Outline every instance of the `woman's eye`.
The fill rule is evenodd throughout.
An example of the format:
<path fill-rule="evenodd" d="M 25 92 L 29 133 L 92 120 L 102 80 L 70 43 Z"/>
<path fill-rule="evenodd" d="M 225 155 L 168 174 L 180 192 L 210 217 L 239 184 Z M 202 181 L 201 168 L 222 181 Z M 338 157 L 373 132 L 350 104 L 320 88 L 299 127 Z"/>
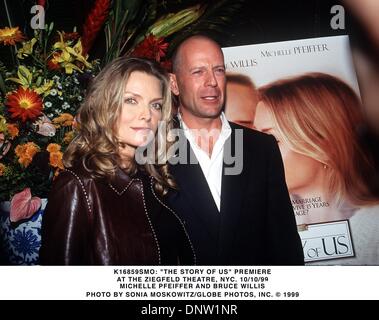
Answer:
<path fill-rule="evenodd" d="M 162 110 L 162 103 L 153 103 L 152 105 L 152 109 L 153 108 L 157 110 Z"/>
<path fill-rule="evenodd" d="M 124 101 L 124 103 L 129 104 L 137 104 L 137 101 L 133 98 L 125 98 Z"/>

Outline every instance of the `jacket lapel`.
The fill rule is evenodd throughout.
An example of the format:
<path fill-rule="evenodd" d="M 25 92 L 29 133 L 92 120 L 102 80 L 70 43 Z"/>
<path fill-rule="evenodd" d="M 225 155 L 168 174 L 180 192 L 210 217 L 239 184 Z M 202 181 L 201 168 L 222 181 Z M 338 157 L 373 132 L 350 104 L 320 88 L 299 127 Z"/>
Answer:
<path fill-rule="evenodd" d="M 182 156 L 184 151 L 187 157 L 181 157 L 180 161 L 185 162 L 176 164 L 170 167 L 170 170 L 174 176 L 179 187 L 180 197 L 188 198 L 186 202 L 190 204 L 191 208 L 185 211 L 189 212 L 193 218 L 197 218 L 202 221 L 209 231 L 212 236 L 216 239 L 218 238 L 218 234 L 220 219 L 220 215 L 206 180 L 199 163 L 197 162 L 196 157 L 188 141 L 185 137 L 182 132 L 179 141 L 181 145 L 179 145 L 180 150 L 179 152 Z"/>
<path fill-rule="evenodd" d="M 243 188 L 248 185 L 246 182 L 248 175 L 249 166 L 243 160 L 243 174 L 226 174 L 228 169 L 232 168 L 235 164 L 230 162 L 230 156 L 245 160 L 243 152 L 243 145 L 239 144 L 236 148 L 236 139 L 241 139 L 243 144 L 243 137 L 236 136 L 236 131 L 234 125 L 230 124 L 232 128 L 232 132 L 224 147 L 224 160 L 222 181 L 221 194 L 221 207 L 220 211 L 221 215 L 220 232 L 219 255 L 227 255 L 233 243 L 234 237 L 237 231 L 238 233 L 237 226 L 238 221 L 241 221 L 242 207 L 243 196 L 245 191 Z"/>
<path fill-rule="evenodd" d="M 222 177 L 221 196 L 221 205 L 219 213 L 204 175 L 198 163 L 191 163 L 191 160 L 196 159 L 188 141 L 182 132 L 179 136 L 180 148 L 185 148 L 187 160 L 181 163 L 171 166 L 170 170 L 174 175 L 179 187 L 181 196 L 186 197 L 191 207 L 191 214 L 201 220 L 215 239 L 219 239 L 219 255 L 227 255 L 231 248 L 235 234 L 238 232 L 237 224 L 240 220 L 244 190 L 242 189 L 249 184 L 247 182 L 249 166 L 245 160 L 245 156 L 243 152 L 243 137 L 238 137 L 234 124 L 230 123 L 232 130 L 231 135 L 226 142 L 224 148 L 224 160 Z M 230 163 L 230 157 L 243 159 L 243 174 L 226 174 L 236 163 Z M 242 144 L 236 145 L 236 139 L 241 139 Z M 183 149 L 178 153 L 183 153 Z"/>

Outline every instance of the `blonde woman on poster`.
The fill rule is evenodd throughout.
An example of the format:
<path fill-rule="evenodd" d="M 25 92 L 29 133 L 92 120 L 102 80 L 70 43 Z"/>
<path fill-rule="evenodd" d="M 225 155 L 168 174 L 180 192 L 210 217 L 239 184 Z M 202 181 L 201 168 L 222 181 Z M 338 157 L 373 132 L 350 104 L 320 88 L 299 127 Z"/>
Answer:
<path fill-rule="evenodd" d="M 359 129 L 363 122 L 359 98 L 349 86 L 338 78 L 322 73 L 309 73 L 304 75 L 277 81 L 260 88 L 260 101 L 257 106 L 254 124 L 256 129 L 274 135 L 278 142 L 283 157 L 287 185 L 292 199 L 298 225 L 349 219 L 356 253 L 356 257 L 316 263 L 341 264 L 379 264 L 379 197 L 375 195 L 374 188 L 370 179 L 375 169 L 368 155 L 362 150 L 359 140 Z"/>

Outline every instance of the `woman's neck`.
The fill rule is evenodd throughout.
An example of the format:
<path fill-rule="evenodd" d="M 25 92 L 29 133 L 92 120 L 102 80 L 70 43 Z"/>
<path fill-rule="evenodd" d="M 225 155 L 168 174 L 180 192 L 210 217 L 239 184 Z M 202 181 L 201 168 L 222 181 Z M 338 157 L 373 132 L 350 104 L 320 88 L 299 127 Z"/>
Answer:
<path fill-rule="evenodd" d="M 123 145 L 119 147 L 119 149 L 118 153 L 120 161 L 119 166 L 123 169 L 127 169 L 131 167 L 134 160 L 136 150 L 137 149 L 127 144 L 123 144 Z"/>

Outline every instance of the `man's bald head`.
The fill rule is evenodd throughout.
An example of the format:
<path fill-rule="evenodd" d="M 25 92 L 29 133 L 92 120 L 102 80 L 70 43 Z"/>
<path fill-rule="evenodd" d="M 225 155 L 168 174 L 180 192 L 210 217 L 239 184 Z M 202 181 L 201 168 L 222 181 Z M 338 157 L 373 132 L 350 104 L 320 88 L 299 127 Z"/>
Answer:
<path fill-rule="evenodd" d="M 171 89 L 174 94 L 179 97 L 182 118 L 188 126 L 193 128 L 205 126 L 204 121 L 209 124 L 213 122 L 221 123 L 219 117 L 224 103 L 226 79 L 225 74 L 224 56 L 220 47 L 215 41 L 207 37 L 197 35 L 189 38 L 182 42 L 177 49 L 173 59 L 173 73 L 171 76 Z"/>
<path fill-rule="evenodd" d="M 175 50 L 172 57 L 172 63 L 173 73 L 177 73 L 182 63 L 182 59 L 185 51 L 190 50 L 191 50 L 191 46 L 196 43 L 200 43 L 209 44 L 219 48 L 219 49 L 223 56 L 223 54 L 221 48 L 221 46 L 214 40 L 206 36 L 202 35 L 195 35 L 186 39 L 182 42 L 179 45 Z"/>

